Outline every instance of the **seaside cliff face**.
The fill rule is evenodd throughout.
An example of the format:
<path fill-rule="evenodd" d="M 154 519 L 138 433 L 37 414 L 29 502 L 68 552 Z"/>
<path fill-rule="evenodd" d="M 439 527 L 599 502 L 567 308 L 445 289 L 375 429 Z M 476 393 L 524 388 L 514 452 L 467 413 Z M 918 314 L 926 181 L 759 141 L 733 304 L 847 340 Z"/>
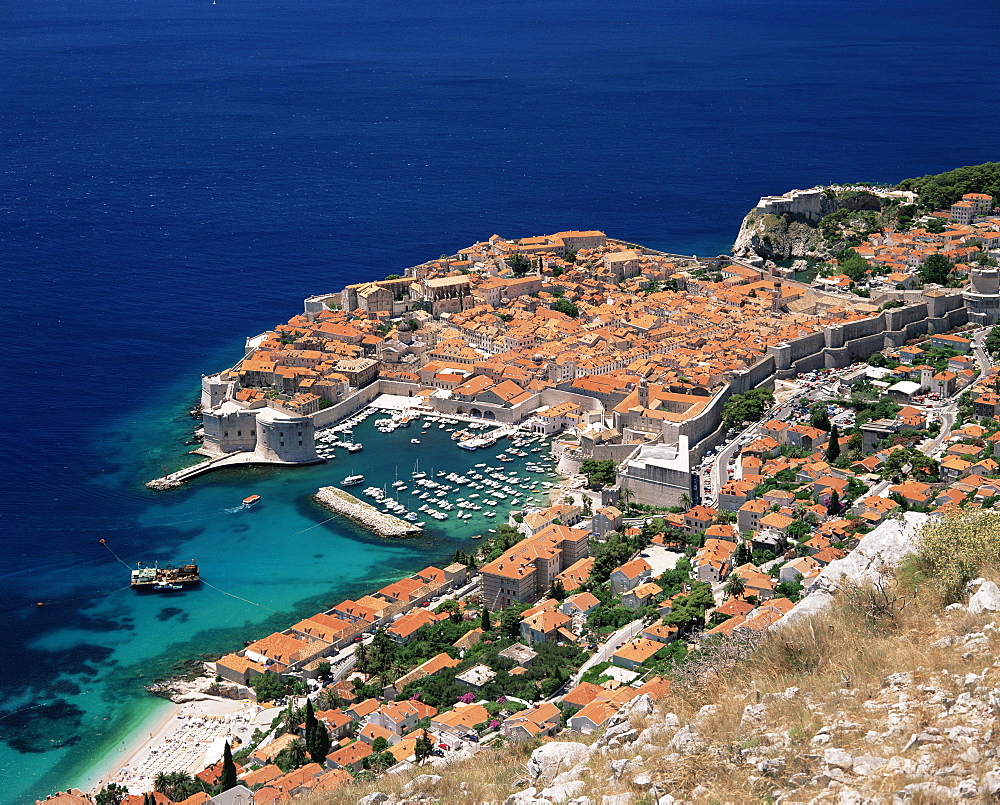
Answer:
<path fill-rule="evenodd" d="M 824 258 L 829 256 L 829 246 L 819 225 L 820 220 L 841 210 L 861 211 L 866 210 L 878 211 L 881 206 L 876 196 L 866 193 L 836 193 L 831 190 L 811 195 L 808 214 L 789 212 L 774 213 L 754 207 L 744 218 L 733 247 L 733 255 L 737 257 L 759 256 L 768 259 L 778 260 L 813 257 Z"/>
<path fill-rule="evenodd" d="M 755 208 L 744 219 L 733 247 L 733 254 L 737 257 L 759 256 L 768 259 L 779 260 L 795 258 L 820 257 L 825 255 L 823 238 L 819 229 L 789 214 L 777 215 L 769 213 L 762 213 Z"/>

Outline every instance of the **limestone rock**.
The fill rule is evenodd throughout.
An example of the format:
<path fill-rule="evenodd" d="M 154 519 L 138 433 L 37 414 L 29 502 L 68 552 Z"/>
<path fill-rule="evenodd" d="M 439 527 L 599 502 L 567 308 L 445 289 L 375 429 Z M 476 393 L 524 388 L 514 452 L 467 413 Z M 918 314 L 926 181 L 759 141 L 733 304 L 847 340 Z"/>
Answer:
<path fill-rule="evenodd" d="M 843 750 L 838 748 L 829 748 L 824 751 L 824 760 L 828 766 L 848 771 L 853 767 L 854 760 L 852 756 Z"/>
<path fill-rule="evenodd" d="M 846 581 L 861 584 L 883 578 L 887 567 L 895 566 L 907 555 L 915 550 L 918 536 L 929 516 L 925 514 L 908 512 L 900 519 L 887 520 L 866 535 L 864 540 L 844 558 L 830 563 L 819 576 L 811 592 L 788 613 L 770 628 L 780 628 L 826 609 L 831 605 L 834 592 Z"/>
<path fill-rule="evenodd" d="M 539 797 L 553 803 L 564 803 L 583 792 L 585 788 L 585 783 L 579 780 L 575 780 L 552 785 L 544 789 L 539 793 Z"/>
<path fill-rule="evenodd" d="M 970 599 L 968 605 L 968 611 L 972 614 L 979 614 L 985 612 L 995 612 L 1000 611 L 1000 588 L 994 582 L 988 581 L 980 586 L 978 590 Z"/>
<path fill-rule="evenodd" d="M 402 793 L 407 794 L 428 791 L 434 787 L 443 778 L 439 775 L 431 774 L 422 774 L 412 780 L 402 788 Z"/>
<path fill-rule="evenodd" d="M 380 805 L 390 799 L 389 796 L 382 792 L 374 792 L 358 800 L 357 805 Z"/>
<path fill-rule="evenodd" d="M 700 743 L 700 736 L 697 730 L 691 725 L 686 725 L 678 730 L 668 745 L 668 749 L 674 751 L 682 753 L 689 753 L 694 751 Z"/>
<path fill-rule="evenodd" d="M 541 781 L 547 783 L 552 780 L 561 772 L 567 770 L 586 758 L 589 754 L 588 747 L 580 743 L 572 742 L 551 742 L 534 750 L 527 765 L 527 771 L 532 781 L 536 782 Z"/>

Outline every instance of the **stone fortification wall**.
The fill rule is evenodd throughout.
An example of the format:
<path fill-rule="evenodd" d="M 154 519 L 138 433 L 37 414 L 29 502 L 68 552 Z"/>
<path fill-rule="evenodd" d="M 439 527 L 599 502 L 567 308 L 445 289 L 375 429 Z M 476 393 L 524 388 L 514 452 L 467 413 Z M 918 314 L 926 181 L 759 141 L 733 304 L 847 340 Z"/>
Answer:
<path fill-rule="evenodd" d="M 380 380 L 353 393 L 340 402 L 328 408 L 319 411 L 312 415 L 315 427 L 320 428 L 330 425 L 358 411 L 382 393 L 380 389 Z"/>
<path fill-rule="evenodd" d="M 787 213 L 795 215 L 800 215 L 814 221 L 820 220 L 827 212 L 831 206 L 835 206 L 822 190 L 793 190 L 783 195 L 762 197 L 759 201 L 755 209 L 765 213 L 778 215 Z"/>
<path fill-rule="evenodd" d="M 924 302 L 882 312 L 876 316 L 829 328 L 819 334 L 813 334 L 768 348 L 776 361 L 776 378 L 787 379 L 801 373 L 827 368 L 843 368 L 885 348 L 900 347 L 909 340 L 921 335 L 945 332 L 967 323 L 969 316 L 960 293 L 942 294 L 928 298 Z"/>

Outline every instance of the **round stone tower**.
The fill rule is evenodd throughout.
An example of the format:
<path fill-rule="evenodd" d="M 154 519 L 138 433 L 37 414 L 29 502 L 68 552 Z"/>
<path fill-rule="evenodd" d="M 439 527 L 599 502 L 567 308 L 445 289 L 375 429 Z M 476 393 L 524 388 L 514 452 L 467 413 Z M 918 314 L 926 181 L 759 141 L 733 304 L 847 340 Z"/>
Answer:
<path fill-rule="evenodd" d="M 258 413 L 256 419 L 257 440 L 255 453 L 268 460 L 295 463 L 306 463 L 318 461 L 318 457 L 315 449 L 314 424 L 310 417 L 283 413 L 271 408 L 265 408 Z"/>
<path fill-rule="evenodd" d="M 997 323 L 1000 318 L 1000 269 L 985 266 L 971 269 L 970 274 L 970 284 L 963 293 L 963 298 L 971 321 L 981 325 L 992 325 Z"/>

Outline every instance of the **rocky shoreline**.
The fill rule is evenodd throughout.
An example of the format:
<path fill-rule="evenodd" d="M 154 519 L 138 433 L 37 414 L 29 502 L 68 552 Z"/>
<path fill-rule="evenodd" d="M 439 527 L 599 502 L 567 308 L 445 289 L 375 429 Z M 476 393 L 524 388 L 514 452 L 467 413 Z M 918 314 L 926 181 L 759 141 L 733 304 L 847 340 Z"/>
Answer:
<path fill-rule="evenodd" d="M 381 512 L 370 505 L 335 487 L 321 487 L 313 497 L 316 501 L 331 511 L 342 515 L 384 537 L 408 537 L 421 533 L 422 529 L 396 517 Z"/>

